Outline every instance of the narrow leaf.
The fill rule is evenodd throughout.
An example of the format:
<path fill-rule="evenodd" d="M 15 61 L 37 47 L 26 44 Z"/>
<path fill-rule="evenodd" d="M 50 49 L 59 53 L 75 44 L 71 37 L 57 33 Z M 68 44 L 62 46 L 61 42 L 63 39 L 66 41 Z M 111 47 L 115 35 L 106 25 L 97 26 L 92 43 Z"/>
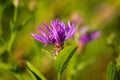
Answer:
<path fill-rule="evenodd" d="M 55 60 L 51 53 L 48 51 L 42 48 L 41 50 L 46 54 L 44 55 L 46 55 L 53 60 Z"/>
<path fill-rule="evenodd" d="M 15 25 L 13 21 L 11 20 L 10 19 L 10 23 L 9 23 L 11 31 L 13 31 Z"/>
<path fill-rule="evenodd" d="M 117 72 L 116 63 L 114 62 L 110 62 L 107 67 L 107 76 L 108 80 L 115 80 L 115 77 Z"/>
<path fill-rule="evenodd" d="M 57 57 L 57 58 L 55 62 L 55 67 L 58 73 L 62 73 L 66 67 L 67 67 L 68 63 L 72 57 L 75 52 L 77 48 L 76 46 L 70 46 L 66 47 L 61 51 Z"/>
<path fill-rule="evenodd" d="M 43 75 L 43 74 L 38 71 L 40 70 L 38 70 L 27 61 L 26 64 L 27 67 L 29 71 L 33 74 L 36 79 L 37 80 L 47 80 Z"/>

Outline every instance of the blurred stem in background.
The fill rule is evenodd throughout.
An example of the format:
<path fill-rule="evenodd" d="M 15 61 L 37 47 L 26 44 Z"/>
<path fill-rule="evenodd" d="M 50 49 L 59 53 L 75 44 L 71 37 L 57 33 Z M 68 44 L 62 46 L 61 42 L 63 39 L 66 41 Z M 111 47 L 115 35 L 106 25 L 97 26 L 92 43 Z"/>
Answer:
<path fill-rule="evenodd" d="M 12 45 L 14 41 L 16 36 L 16 32 L 14 32 L 13 28 L 14 29 L 15 26 L 15 23 L 17 18 L 17 10 L 18 10 L 16 5 L 16 7 L 14 7 L 13 21 L 12 20 L 11 18 L 10 25 L 9 26 L 11 30 L 10 30 L 10 40 L 7 43 L 6 42 L 4 42 L 4 40 L 2 36 L 0 37 L 0 39 L 2 39 L 3 42 L 4 42 L 3 44 L 4 44 L 0 52 L 0 54 L 3 54 L 5 51 L 8 51 L 9 56 L 11 54 L 11 48 L 12 48 Z M 4 15 L 3 12 L 9 2 L 9 1 L 8 2 L 7 1 L 5 5 L 0 5 L 0 6 L 2 6 L 2 7 L 0 7 L 0 9 L 1 11 L 0 11 L 1 13 L 0 13 L 0 22 L 1 22 L 1 24 L 0 24 L 0 36 L 2 34 L 2 27 L 4 27 L 2 26 L 2 21 L 1 20 L 2 20 L 2 17 Z M 14 22 L 13 22 L 14 21 Z"/>
<path fill-rule="evenodd" d="M 13 21 L 16 22 L 18 11 L 18 7 L 15 7 L 14 12 Z"/>
<path fill-rule="evenodd" d="M 58 73 L 58 77 L 57 80 L 61 80 L 61 73 Z"/>
<path fill-rule="evenodd" d="M 10 39 L 8 45 L 8 51 L 11 52 L 12 45 L 15 39 L 17 34 L 17 30 L 14 30 L 16 26 L 16 24 L 18 13 L 19 0 L 13 0 L 14 10 L 13 18 L 10 23 L 10 27 L 11 31 Z"/>
<path fill-rule="evenodd" d="M 13 20 L 15 23 L 17 18 L 18 12 L 18 8 L 20 0 L 13 0 L 14 9 L 14 13 Z"/>

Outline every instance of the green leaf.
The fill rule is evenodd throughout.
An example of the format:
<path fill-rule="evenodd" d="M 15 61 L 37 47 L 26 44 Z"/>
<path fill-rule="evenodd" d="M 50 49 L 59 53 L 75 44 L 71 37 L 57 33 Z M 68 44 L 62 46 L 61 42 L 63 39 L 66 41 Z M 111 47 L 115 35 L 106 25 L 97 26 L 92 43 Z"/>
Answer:
<path fill-rule="evenodd" d="M 75 52 L 77 48 L 77 46 L 69 46 L 65 47 L 62 51 L 60 51 L 59 55 L 58 55 L 56 60 L 55 63 L 55 67 L 57 71 L 57 72 L 61 74 L 67 66 L 68 64 L 68 63 L 72 57 Z"/>
<path fill-rule="evenodd" d="M 36 77 L 35 78 L 35 80 L 47 80 L 43 75 L 43 74 L 38 71 L 40 70 L 38 70 L 27 61 L 26 64 L 26 65 L 28 69 L 32 74 L 32 76 Z"/>
<path fill-rule="evenodd" d="M 46 54 L 44 55 L 46 55 L 53 60 L 55 60 L 52 54 L 48 51 L 42 48 L 41 50 Z"/>
<path fill-rule="evenodd" d="M 11 31 L 13 31 L 15 25 L 13 21 L 11 19 L 9 24 Z"/>
<path fill-rule="evenodd" d="M 115 80 L 115 77 L 117 72 L 116 63 L 114 62 L 110 62 L 107 67 L 107 76 L 108 80 Z"/>

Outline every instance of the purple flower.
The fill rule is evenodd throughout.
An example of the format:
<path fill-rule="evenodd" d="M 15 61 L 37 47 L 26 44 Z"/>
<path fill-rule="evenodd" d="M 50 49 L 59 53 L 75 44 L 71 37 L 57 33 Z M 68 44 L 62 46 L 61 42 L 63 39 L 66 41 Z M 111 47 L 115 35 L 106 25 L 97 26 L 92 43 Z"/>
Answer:
<path fill-rule="evenodd" d="M 101 34 L 100 31 L 87 32 L 87 28 L 83 28 L 83 30 L 81 30 L 82 31 L 82 34 L 84 32 L 84 34 L 80 38 L 79 40 L 80 40 L 80 42 L 84 43 L 85 44 L 91 41 L 96 39 L 101 36 L 100 35 Z M 85 32 L 84 31 L 85 31 Z"/>
<path fill-rule="evenodd" d="M 45 44 L 54 44 L 56 46 L 62 46 L 64 44 L 64 40 L 65 41 L 73 36 L 77 28 L 74 27 L 74 23 L 70 24 L 69 20 L 68 23 L 69 24 L 64 24 L 63 22 L 59 22 L 59 21 L 57 18 L 56 20 L 52 22 L 51 20 L 50 26 L 46 24 L 43 23 L 44 26 L 47 31 L 46 33 L 45 30 L 42 29 L 42 27 L 39 27 L 39 28 L 41 35 L 35 34 L 31 34 L 32 37 L 39 41 L 44 43 Z"/>

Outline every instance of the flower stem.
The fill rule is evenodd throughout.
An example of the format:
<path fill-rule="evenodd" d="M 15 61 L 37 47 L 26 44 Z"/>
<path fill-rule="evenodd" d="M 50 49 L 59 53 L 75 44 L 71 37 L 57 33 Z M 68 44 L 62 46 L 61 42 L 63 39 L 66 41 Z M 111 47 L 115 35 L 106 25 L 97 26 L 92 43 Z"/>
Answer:
<path fill-rule="evenodd" d="M 13 21 L 16 22 L 18 9 L 19 8 L 15 7 L 13 18 Z"/>
<path fill-rule="evenodd" d="M 8 51 L 11 51 L 12 46 L 16 36 L 17 32 L 13 32 L 15 33 L 11 33 L 11 35 L 8 45 Z"/>
<path fill-rule="evenodd" d="M 61 80 L 61 73 L 58 73 L 58 79 L 56 80 Z"/>

